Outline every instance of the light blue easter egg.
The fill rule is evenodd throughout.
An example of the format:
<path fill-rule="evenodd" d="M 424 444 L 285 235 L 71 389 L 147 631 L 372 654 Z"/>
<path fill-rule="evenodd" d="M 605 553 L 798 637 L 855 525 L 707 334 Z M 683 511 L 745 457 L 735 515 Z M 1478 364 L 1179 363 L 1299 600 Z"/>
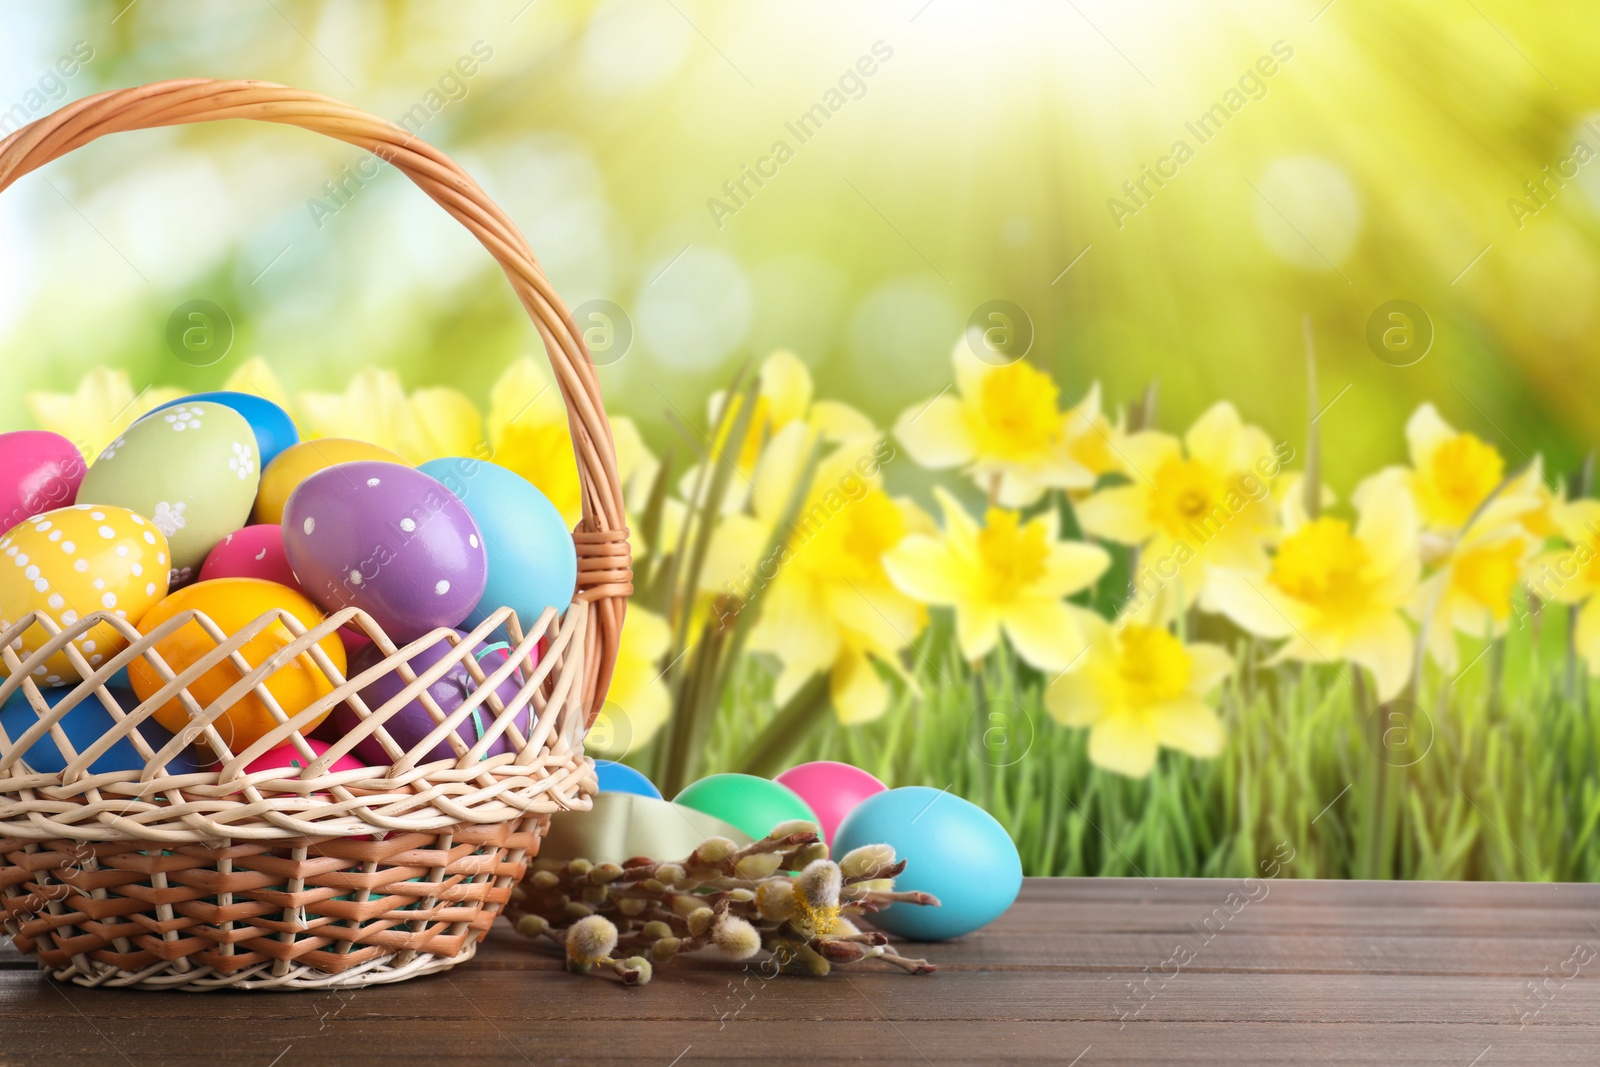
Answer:
<path fill-rule="evenodd" d="M 836 859 L 865 844 L 886 843 L 893 847 L 898 857 L 907 861 L 906 871 L 894 881 L 896 890 L 928 892 L 941 900 L 938 908 L 897 902 L 868 920 L 888 933 L 913 940 L 934 941 L 957 937 L 983 927 L 1004 913 L 1017 898 L 1022 882 L 1022 868 L 1016 846 L 999 822 L 981 808 L 948 792 L 915 785 L 886 791 L 866 798 L 847 815 L 839 827 L 832 852 Z"/>
<path fill-rule="evenodd" d="M 595 763 L 600 793 L 625 793 L 652 798 L 661 799 L 662 795 L 655 785 L 642 773 L 628 765 L 613 761 L 597 760 Z"/>
<path fill-rule="evenodd" d="M 573 599 L 577 575 L 575 540 L 560 513 L 541 491 L 516 473 L 490 462 L 462 456 L 428 461 L 418 469 L 439 481 L 464 503 L 482 533 L 488 562 L 488 582 L 481 600 L 461 627 L 468 630 L 478 625 L 499 607 L 509 606 L 517 612 L 525 633 L 548 606 L 562 614 Z"/>
<path fill-rule="evenodd" d="M 177 405 L 207 401 L 229 407 L 241 415 L 249 424 L 256 438 L 260 457 L 259 466 L 263 471 L 279 453 L 300 441 L 298 430 L 289 415 L 275 403 L 253 394 L 229 391 L 213 391 L 187 396 L 160 406 L 144 417 Z"/>
<path fill-rule="evenodd" d="M 66 714 L 59 724 L 75 752 L 82 753 L 113 728 L 116 722 L 95 693 L 90 692 Z M 90 774 L 144 771 L 147 762 L 128 737 L 122 737 L 90 765 Z M 26 730 L 39 723 L 39 717 L 19 687 L 0 709 L 0 724 L 13 746 Z M 21 759 L 33 772 L 44 774 L 59 774 L 67 767 L 67 760 L 51 733 L 47 733 L 29 747 Z M 136 727 L 153 750 L 160 751 L 174 736 L 151 718 Z M 203 769 L 192 748 L 187 748 L 165 764 L 170 774 L 193 773 Z M 131 689 L 108 688 L 117 705 L 126 712 L 139 707 L 139 699 Z M 40 690 L 46 704 L 53 708 L 75 690 L 71 685 Z"/>

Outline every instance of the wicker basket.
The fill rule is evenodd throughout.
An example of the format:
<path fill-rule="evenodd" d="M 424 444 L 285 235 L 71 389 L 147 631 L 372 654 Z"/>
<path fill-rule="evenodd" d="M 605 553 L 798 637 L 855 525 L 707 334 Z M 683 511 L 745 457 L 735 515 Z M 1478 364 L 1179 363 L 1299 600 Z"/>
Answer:
<path fill-rule="evenodd" d="M 508 607 L 494 613 L 464 642 L 452 631 L 438 630 L 399 649 L 366 613 L 347 607 L 309 631 L 289 615 L 271 612 L 229 637 L 202 615 L 186 611 L 146 636 L 115 615 L 95 613 L 65 628 L 31 614 L 0 634 L 1 702 L 21 687 L 43 721 L 19 738 L 0 733 L 0 915 L 19 949 L 34 954 L 54 978 L 91 986 L 137 986 L 189 990 L 361 987 L 443 970 L 471 957 L 534 856 L 552 812 L 587 808 L 596 786 L 592 763 L 582 755 L 582 736 L 605 697 L 632 578 L 612 436 L 582 337 L 517 228 L 457 164 L 395 125 L 318 94 L 260 82 L 184 80 L 104 93 L 67 106 L 0 140 L 0 192 L 25 174 L 108 133 L 226 119 L 250 119 L 294 125 L 368 149 L 391 163 L 472 232 L 500 264 L 542 337 L 568 410 L 583 491 L 577 597 L 562 618 L 549 610 L 525 633 Z M 84 699 L 103 703 L 118 725 L 91 748 L 75 754 L 59 729 L 51 734 L 68 764 L 61 774 L 35 774 L 25 765 L 28 749 Z M 296 656 L 313 661 L 336 686 L 325 698 L 291 718 L 277 706 L 262 680 Z M 363 629 L 387 658 L 360 676 L 346 680 L 315 643 L 344 624 Z M 279 726 L 247 749 L 234 753 L 215 725 L 228 706 L 252 692 L 272 710 Z M 162 637 L 193 620 L 217 643 L 196 665 L 176 675 L 153 648 Z M 140 656 L 168 685 L 138 707 L 120 708 L 105 685 L 114 672 Z M 86 681 L 48 711 L 32 679 L 36 665 L 63 649 Z M 354 709 L 362 724 L 319 759 L 300 733 L 342 700 Z M 382 724 L 418 695 L 441 725 L 409 752 L 398 746 Z M 424 689 L 459 662 L 480 681 L 473 698 L 447 718 Z M 135 729 L 174 696 L 190 710 L 191 726 L 158 752 Z M 98 622 L 118 627 L 128 648 L 93 669 L 69 643 Z M 211 706 L 200 706 L 184 687 L 230 657 L 241 680 Z M 329 765 L 370 736 L 395 758 L 392 767 L 330 772 Z M 235 651 L 262 629 L 282 625 L 295 639 L 254 669 Z M 87 774 L 95 759 L 126 737 L 148 762 L 143 772 Z M 282 771 L 242 772 L 252 760 L 285 741 L 298 744 L 306 767 L 290 779 Z M 504 623 L 510 636 L 511 657 L 486 677 L 471 646 Z M 169 771 L 168 764 L 191 742 L 204 742 L 222 763 L 204 774 Z M 400 673 L 408 688 L 381 708 L 367 708 L 356 692 L 390 671 Z M 11 644 L 34 623 L 54 636 L 24 660 Z M 453 731 L 471 713 L 493 723 L 469 751 Z M 453 647 L 420 677 L 406 661 L 438 642 Z M 482 750 L 503 734 L 513 752 L 482 759 Z M 443 738 L 459 758 L 424 761 Z M 495 687 L 515 676 L 517 698 L 504 704 Z"/>

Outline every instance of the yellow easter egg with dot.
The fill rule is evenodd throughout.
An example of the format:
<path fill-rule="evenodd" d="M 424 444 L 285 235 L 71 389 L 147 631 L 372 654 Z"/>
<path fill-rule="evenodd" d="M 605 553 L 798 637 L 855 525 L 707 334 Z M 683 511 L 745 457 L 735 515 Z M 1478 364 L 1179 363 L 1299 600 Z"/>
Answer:
<path fill-rule="evenodd" d="M 299 443 L 284 450 L 268 466 L 262 475 L 252 519 L 255 524 L 281 524 L 283 511 L 290 495 L 309 475 L 338 464 L 356 461 L 377 461 L 394 463 L 409 467 L 414 465 L 399 455 L 379 446 L 358 440 L 339 438 L 320 438 Z"/>
<path fill-rule="evenodd" d="M 0 634 L 34 611 L 66 628 L 99 611 L 135 626 L 169 592 L 169 542 L 152 521 L 128 509 L 112 506 L 79 505 L 35 515 L 0 537 Z M 128 645 L 114 624 L 102 620 L 73 641 L 92 670 Z M 63 650 L 31 670 L 38 685 L 74 684 L 80 677 Z M 12 640 L 12 647 L 23 661 L 51 640 L 48 631 L 36 624 Z M 9 672 L 0 662 L 0 678 Z"/>

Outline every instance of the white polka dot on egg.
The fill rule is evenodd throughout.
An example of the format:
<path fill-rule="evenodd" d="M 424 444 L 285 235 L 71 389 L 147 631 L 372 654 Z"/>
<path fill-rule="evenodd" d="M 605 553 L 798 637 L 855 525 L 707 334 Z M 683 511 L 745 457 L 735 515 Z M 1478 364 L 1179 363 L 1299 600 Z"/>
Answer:
<path fill-rule="evenodd" d="M 145 542 L 150 545 L 156 544 L 156 539 L 153 533 L 146 531 L 143 535 Z"/>
<path fill-rule="evenodd" d="M 469 537 L 469 543 L 472 548 L 477 549 L 479 546 L 479 537 L 475 534 L 471 534 Z"/>
<path fill-rule="evenodd" d="M 308 536 L 312 534 L 315 528 L 315 518 L 308 516 L 304 521 L 303 525 L 304 533 Z"/>
<path fill-rule="evenodd" d="M 103 525 L 98 528 L 98 532 L 101 537 L 108 540 L 115 539 L 116 535 L 116 531 L 109 526 Z"/>
<path fill-rule="evenodd" d="M 89 564 L 87 560 L 80 558 L 74 562 L 74 570 L 80 573 L 86 573 L 89 569 Z"/>
<path fill-rule="evenodd" d="M 91 518 L 96 521 L 104 521 L 106 517 L 105 512 L 96 510 L 91 512 Z"/>
<path fill-rule="evenodd" d="M 441 580 L 436 583 L 435 588 L 436 594 L 442 596 L 448 593 L 451 587 L 448 580 Z"/>
<path fill-rule="evenodd" d="M 408 517 L 402 519 L 399 524 L 402 531 L 409 533 L 416 531 L 416 522 L 412 519 Z"/>
<path fill-rule="evenodd" d="M 101 597 L 101 602 L 105 608 L 110 609 L 115 608 L 117 601 L 116 593 L 111 592 L 107 592 Z"/>

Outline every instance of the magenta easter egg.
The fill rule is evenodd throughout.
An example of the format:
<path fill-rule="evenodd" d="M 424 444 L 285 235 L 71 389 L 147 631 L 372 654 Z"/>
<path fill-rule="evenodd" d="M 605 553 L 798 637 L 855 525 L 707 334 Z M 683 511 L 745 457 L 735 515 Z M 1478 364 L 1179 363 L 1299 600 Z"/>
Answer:
<path fill-rule="evenodd" d="M 65 437 L 48 431 L 24 430 L 0 433 L 0 534 L 34 515 L 72 505 L 88 466 L 76 447 Z"/>
<path fill-rule="evenodd" d="M 201 568 L 199 580 L 204 581 L 221 578 L 255 578 L 271 581 L 296 589 L 300 587 L 284 551 L 281 526 L 262 524 L 245 527 L 228 535 L 211 550 Z"/>
<path fill-rule="evenodd" d="M 437 628 L 458 626 L 484 595 L 488 570 L 481 532 L 466 507 L 437 480 L 412 468 L 380 461 L 358 461 L 331 466 L 307 477 L 292 493 L 284 508 L 282 532 L 286 556 L 305 593 L 331 614 L 352 606 L 366 611 L 397 642 L 406 643 Z"/>
<path fill-rule="evenodd" d="M 384 729 L 404 752 L 414 748 L 439 726 L 419 696 L 405 705 L 385 721 Z M 464 660 L 457 662 L 427 690 L 444 715 L 454 714 L 479 688 Z M 399 695 L 409 684 L 399 672 L 391 669 L 359 690 L 361 701 L 375 712 Z M 498 715 L 487 697 L 453 731 L 468 749 L 493 729 Z M 348 705 L 341 704 L 317 732 L 324 738 L 342 737 L 355 729 L 362 720 Z M 417 677 L 444 660 L 453 648 L 442 640 L 412 655 L 407 663 Z M 477 645 L 472 652 L 486 678 L 505 665 L 509 654 L 503 645 Z M 393 761 L 375 736 L 360 741 L 354 751 L 372 766 L 388 766 Z M 385 658 L 378 646 L 370 644 L 351 660 L 348 676 L 355 679 L 378 664 Z M 514 672 L 493 690 L 503 707 L 509 707 L 521 689 L 521 678 Z M 447 738 L 436 743 L 419 762 L 460 758 Z M 486 748 L 484 758 L 515 752 L 507 732 L 501 732 Z M 533 710 L 531 700 L 516 713 L 515 725 L 525 739 L 531 734 Z M 537 663 L 537 652 L 530 657 Z M 469 635 L 456 631 L 464 639 Z"/>
<path fill-rule="evenodd" d="M 289 772 L 285 777 L 297 776 L 299 772 L 309 765 L 299 748 L 292 742 L 286 742 L 269 751 L 246 766 L 244 773 L 248 774 L 277 769 L 283 769 Z M 332 772 L 364 769 L 368 766 L 349 754 L 332 762 L 328 768 Z M 327 752 L 332 745 L 315 739 L 307 739 L 306 744 L 319 757 Z"/>
<path fill-rule="evenodd" d="M 832 761 L 815 761 L 791 768 L 778 775 L 775 780 L 792 790 L 808 803 L 819 819 L 825 841 L 832 842 L 839 824 L 859 804 L 868 797 L 887 790 L 887 786 L 873 775 L 851 765 Z"/>

